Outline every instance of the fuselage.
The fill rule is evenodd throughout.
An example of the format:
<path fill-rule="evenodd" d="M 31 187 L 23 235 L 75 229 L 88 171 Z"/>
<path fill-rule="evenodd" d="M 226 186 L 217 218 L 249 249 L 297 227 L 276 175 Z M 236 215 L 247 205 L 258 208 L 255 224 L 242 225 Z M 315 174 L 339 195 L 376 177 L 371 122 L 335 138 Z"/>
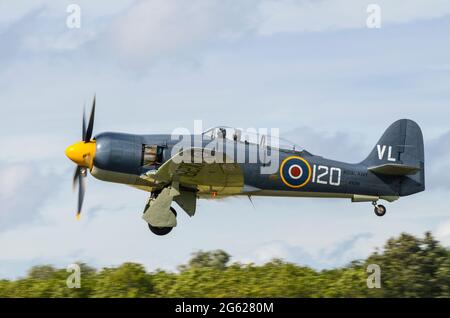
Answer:
<path fill-rule="evenodd" d="M 275 149 L 271 147 L 226 139 L 217 151 L 224 150 L 230 162 L 241 172 L 228 180 L 222 180 L 218 183 L 206 178 L 204 184 L 194 184 L 199 197 L 209 198 L 232 195 L 275 196 L 350 198 L 355 201 L 372 201 L 378 198 L 392 201 L 403 195 L 412 193 L 402 193 L 400 179 L 390 176 L 380 176 L 369 171 L 365 165 L 346 163 L 316 156 L 304 150 Z M 159 186 L 142 177 L 149 172 L 156 170 L 173 157 L 175 147 L 180 144 L 180 139 L 173 140 L 171 135 L 136 135 L 110 132 L 100 134 L 95 137 L 96 151 L 91 174 L 101 180 L 129 185 L 150 192 L 154 191 Z M 214 147 L 214 141 L 196 136 L 186 136 L 184 141 L 206 149 Z M 262 173 L 265 167 L 269 173 Z M 269 157 L 261 160 L 261 156 Z M 259 158 L 255 163 L 254 157 Z"/>

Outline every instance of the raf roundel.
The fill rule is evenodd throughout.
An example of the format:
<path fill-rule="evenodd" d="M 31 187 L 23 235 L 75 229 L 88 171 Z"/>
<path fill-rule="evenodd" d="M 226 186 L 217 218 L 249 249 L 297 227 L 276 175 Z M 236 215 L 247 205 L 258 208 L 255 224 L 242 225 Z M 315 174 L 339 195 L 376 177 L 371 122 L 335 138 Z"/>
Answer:
<path fill-rule="evenodd" d="M 303 158 L 296 156 L 292 156 L 285 159 L 282 163 L 280 167 L 280 175 L 282 180 L 284 184 L 292 188 L 300 188 L 305 186 L 310 181 L 311 177 L 311 168 L 308 162 Z"/>

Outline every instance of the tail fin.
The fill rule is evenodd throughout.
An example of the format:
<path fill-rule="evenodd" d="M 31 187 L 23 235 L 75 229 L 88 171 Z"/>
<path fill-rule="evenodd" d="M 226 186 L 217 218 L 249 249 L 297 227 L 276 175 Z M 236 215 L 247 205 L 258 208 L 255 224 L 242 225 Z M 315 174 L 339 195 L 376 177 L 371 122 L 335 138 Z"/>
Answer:
<path fill-rule="evenodd" d="M 381 175 L 395 176 L 400 178 L 400 187 L 399 192 L 401 196 L 420 192 L 425 190 L 424 146 L 423 137 L 422 132 L 418 124 L 411 120 L 403 119 L 392 124 L 385 132 L 368 157 L 362 163 L 372 172 Z"/>

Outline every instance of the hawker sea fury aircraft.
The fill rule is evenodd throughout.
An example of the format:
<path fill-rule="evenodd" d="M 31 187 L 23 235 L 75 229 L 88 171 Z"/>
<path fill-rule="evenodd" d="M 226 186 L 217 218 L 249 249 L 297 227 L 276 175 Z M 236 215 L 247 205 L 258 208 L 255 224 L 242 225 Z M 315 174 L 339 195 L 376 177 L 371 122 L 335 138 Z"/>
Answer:
<path fill-rule="evenodd" d="M 256 196 L 339 198 L 349 199 L 353 202 L 372 202 L 376 216 L 383 216 L 387 209 L 378 203 L 379 199 L 390 202 L 425 190 L 424 149 L 422 131 L 415 122 L 405 119 L 397 121 L 389 127 L 366 159 L 357 164 L 345 163 L 317 156 L 292 144 L 282 146 L 280 142 L 268 143 L 270 137 L 264 136 L 253 140 L 241 130 L 224 127 L 213 128 L 201 134 L 183 135 L 136 135 L 108 132 L 92 137 L 95 111 L 95 97 L 87 128 L 83 117 L 82 141 L 68 147 L 65 153 L 77 166 L 74 178 L 74 185 L 78 184 L 78 218 L 81 211 L 85 190 L 84 181 L 88 171 L 97 179 L 129 185 L 150 193 L 143 216 L 151 231 L 158 235 L 166 235 L 177 225 L 176 212 L 172 205 L 173 200 L 190 216 L 194 216 L 198 198 L 218 198 L 237 195 Z"/>

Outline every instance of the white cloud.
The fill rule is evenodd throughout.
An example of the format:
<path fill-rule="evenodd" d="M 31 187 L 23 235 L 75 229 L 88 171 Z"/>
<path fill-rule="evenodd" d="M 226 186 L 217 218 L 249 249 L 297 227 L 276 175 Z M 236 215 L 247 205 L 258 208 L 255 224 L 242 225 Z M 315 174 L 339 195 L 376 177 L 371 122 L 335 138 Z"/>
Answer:
<path fill-rule="evenodd" d="M 141 60 L 172 53 L 178 49 L 188 49 L 193 46 L 215 38 L 224 39 L 233 38 L 248 31 L 252 6 L 255 1 L 234 1 L 224 0 L 220 1 L 200 0 L 195 0 L 187 2 L 182 0 L 147 0 L 139 2 L 134 6 L 123 16 L 119 18 L 111 32 L 112 39 L 121 53 L 127 56 Z"/>
<path fill-rule="evenodd" d="M 446 246 L 450 246 L 450 221 L 446 221 L 448 222 L 445 222 L 438 227 L 435 234 L 437 239 Z"/>
<path fill-rule="evenodd" d="M 261 25 L 258 32 L 263 35 L 268 35 L 283 32 L 325 31 L 345 28 L 360 27 L 364 25 L 366 17 L 366 7 L 364 3 L 360 1 L 337 0 L 331 1 L 315 1 L 303 0 L 299 1 L 291 0 L 283 0 L 279 1 L 263 1 L 260 7 L 261 15 Z"/>
<path fill-rule="evenodd" d="M 245 1 L 223 0 L 195 0 L 187 2 L 180 0 L 149 0 L 91 1 L 83 0 L 77 1 L 82 11 L 82 28 L 70 30 L 64 25 L 68 14 L 65 9 L 71 1 L 56 2 L 48 0 L 27 1 L 7 6 L 0 21 L 0 30 L 6 31 L 15 22 L 20 21 L 18 45 L 10 45 L 7 52 L 50 53 L 78 52 L 84 48 L 88 49 L 90 54 L 96 54 L 98 58 L 108 57 L 120 62 L 126 67 L 134 69 L 146 68 L 157 60 L 166 59 L 186 60 L 195 64 L 204 53 L 210 43 L 218 44 L 229 43 L 244 36 L 254 37 L 289 32 L 331 31 L 343 29 L 364 27 L 367 16 L 366 7 L 372 1 L 350 0 L 326 0 L 320 1 L 298 0 L 251 0 Z M 436 0 L 430 3 L 419 0 L 406 2 L 382 0 L 377 2 L 382 8 L 383 25 L 406 23 L 420 19 L 429 19 L 443 16 L 450 13 L 450 6 L 446 0 Z M 11 37 L 16 39 L 18 34 L 12 33 Z"/>
<path fill-rule="evenodd" d="M 5 1 L 0 1 L 0 12 L 3 12 L 0 16 L 0 32 L 11 24 L 19 20 L 31 12 L 41 7 L 45 1 L 39 0 L 32 0 L 14 1 L 14 2 L 3 0 Z"/>
<path fill-rule="evenodd" d="M 358 234 L 350 234 L 345 238 L 341 238 L 330 244 L 322 244 L 317 248 L 311 249 L 303 244 L 291 244 L 284 241 L 274 241 L 258 245 L 246 256 L 236 259 L 238 261 L 245 263 L 250 263 L 263 264 L 275 258 L 280 258 L 287 261 L 303 265 L 311 266 L 316 269 L 320 269 L 329 268 L 337 265 L 341 266 L 345 265 L 351 261 L 364 258 L 374 251 L 377 241 L 373 239 L 373 235 L 369 233 L 360 233 Z"/>
<path fill-rule="evenodd" d="M 64 156 L 64 149 L 69 145 L 64 143 L 64 138 L 57 134 L 43 133 L 37 132 L 33 134 L 26 134 L 4 135 L 0 141 L 0 149 L 4 149 L 0 154 L 0 163 L 27 163 L 40 161 L 53 160 L 58 158 L 62 159 Z"/>
<path fill-rule="evenodd" d="M 420 0 L 401 1 L 397 0 L 380 0 L 376 1 L 366 0 L 323 0 L 319 1 L 303 0 L 266 0 L 261 3 L 260 9 L 261 13 L 261 24 L 259 28 L 259 33 L 263 35 L 269 35 L 282 32 L 296 32 L 329 31 L 353 28 L 365 28 L 368 15 L 367 10 L 368 5 L 373 3 L 378 4 L 381 8 L 382 25 L 402 23 L 407 23 L 415 20 L 436 18 L 450 14 L 450 3 L 445 0 L 426 1 Z"/>
<path fill-rule="evenodd" d="M 101 0 L 95 1 L 81 0 L 75 1 L 80 8 L 81 28 L 67 28 L 66 21 L 71 13 L 66 11 L 68 7 L 74 1 L 66 0 L 61 1 L 43 0 L 22 0 L 24 1 L 8 2 L 4 1 L 0 2 L 0 10 L 2 14 L 0 18 L 0 33 L 10 31 L 17 37 L 16 31 L 21 35 L 19 39 L 21 52 L 49 52 L 60 53 L 66 51 L 72 51 L 78 49 L 93 40 L 98 38 L 116 14 L 124 10 L 134 2 L 133 0 L 121 0 L 113 1 Z M 9 30 L 12 25 L 16 27 Z"/>
<path fill-rule="evenodd" d="M 336 160 L 350 162 L 360 162 L 366 157 L 377 140 L 374 139 L 372 142 L 365 140 L 359 135 L 353 135 L 350 133 L 343 131 L 337 131 L 333 132 L 325 131 L 320 131 L 311 127 L 299 127 L 286 132 L 285 137 L 290 140 L 306 147 L 306 150 L 314 154 L 319 155 Z M 381 136 L 382 132 L 381 130 L 378 135 Z M 363 147 L 365 146 L 369 146 L 369 148 Z"/>
<path fill-rule="evenodd" d="M 278 258 L 283 259 L 287 259 L 291 256 L 288 250 L 285 245 L 281 242 L 270 242 L 272 243 L 263 244 L 262 246 L 256 247 L 255 251 L 253 252 L 252 259 L 248 259 L 247 262 L 254 262 L 258 264 L 267 262 L 273 259 Z"/>
<path fill-rule="evenodd" d="M 6 200 L 11 199 L 12 196 L 15 195 L 20 186 L 23 186 L 27 180 L 32 174 L 31 169 L 25 166 L 16 165 L 6 169 L 2 167 L 0 171 L 0 200 Z"/>
<path fill-rule="evenodd" d="M 34 12 L 39 15 L 48 19 L 56 19 L 60 21 L 62 25 L 65 25 L 66 18 L 69 14 L 67 11 L 67 6 L 74 3 L 78 4 L 81 7 L 83 19 L 85 15 L 87 19 L 100 18 L 117 14 L 124 10 L 136 1 L 132 0 L 114 0 L 116 1 L 102 0 L 91 1 L 87 0 L 79 0 L 75 1 L 69 0 L 56 1 L 50 0 L 30 0 L 12 1 L 2 0 L 0 3 L 0 12 L 3 12 L 0 16 L 0 29 L 7 27 Z"/>
<path fill-rule="evenodd" d="M 426 180 L 428 189 L 440 189 L 450 190 L 450 185 L 448 181 L 450 178 L 450 131 L 440 136 L 427 141 L 425 146 L 426 154 Z"/>
<path fill-rule="evenodd" d="M 0 166 L 0 230 L 31 223 L 38 218 L 38 209 L 43 206 L 55 191 L 55 184 L 57 184 L 61 177 L 51 172 L 47 173 L 43 173 L 40 167 L 32 162 L 24 164 L 6 164 L 2 163 Z"/>
<path fill-rule="evenodd" d="M 183 53 L 206 43 L 234 39 L 246 34 L 267 35 L 289 32 L 331 31 L 352 28 L 362 28 L 366 26 L 367 12 L 367 5 L 373 2 L 368 0 L 323 0 L 319 1 L 301 0 L 251 0 L 245 1 L 223 0 L 193 0 L 188 2 L 180 0 L 149 0 L 91 1 L 83 0 L 77 1 L 82 11 L 82 29 L 74 31 L 64 28 L 67 15 L 66 8 L 72 1 L 57 2 L 48 0 L 26 0 L 11 4 L 4 2 L 0 3 L 0 10 L 4 13 L 0 19 L 0 31 L 31 14 L 38 16 L 39 20 L 31 20 L 35 25 L 25 39 L 23 44 L 25 49 L 55 51 L 74 50 L 94 39 L 103 44 L 112 43 L 114 49 L 129 60 L 147 61 L 154 57 Z M 375 2 L 381 6 L 383 25 L 406 23 L 417 20 L 437 18 L 450 14 L 450 4 L 445 0 L 437 0 L 426 2 L 422 0 L 403 1 L 380 0 Z M 42 29 L 43 21 L 51 22 L 53 27 Z M 42 31 L 36 33 L 34 29 Z"/>
<path fill-rule="evenodd" d="M 52 35 L 48 34 L 43 36 L 29 36 L 23 39 L 23 47 L 24 49 L 38 52 L 43 51 L 71 51 L 77 49 L 92 40 L 96 37 L 95 33 L 88 30 L 80 29 L 82 30 L 68 30 L 60 34 Z"/>
<path fill-rule="evenodd" d="M 331 31 L 341 29 L 366 27 L 367 6 L 374 1 L 348 0 L 325 0 L 321 1 L 299 0 L 276 0 L 226 1 L 196 0 L 187 3 L 181 0 L 143 0 L 133 5 L 126 15 L 118 19 L 111 35 L 117 47 L 124 55 L 141 60 L 172 53 L 178 49 L 185 50 L 197 45 L 213 40 L 234 38 L 247 34 L 271 35 L 276 33 L 289 32 Z M 420 19 L 430 19 L 450 14 L 450 4 L 445 0 L 437 0 L 430 3 L 419 0 L 405 2 L 388 0 L 381 0 L 376 2 L 382 7 L 382 20 L 384 24 L 405 23 Z"/>

